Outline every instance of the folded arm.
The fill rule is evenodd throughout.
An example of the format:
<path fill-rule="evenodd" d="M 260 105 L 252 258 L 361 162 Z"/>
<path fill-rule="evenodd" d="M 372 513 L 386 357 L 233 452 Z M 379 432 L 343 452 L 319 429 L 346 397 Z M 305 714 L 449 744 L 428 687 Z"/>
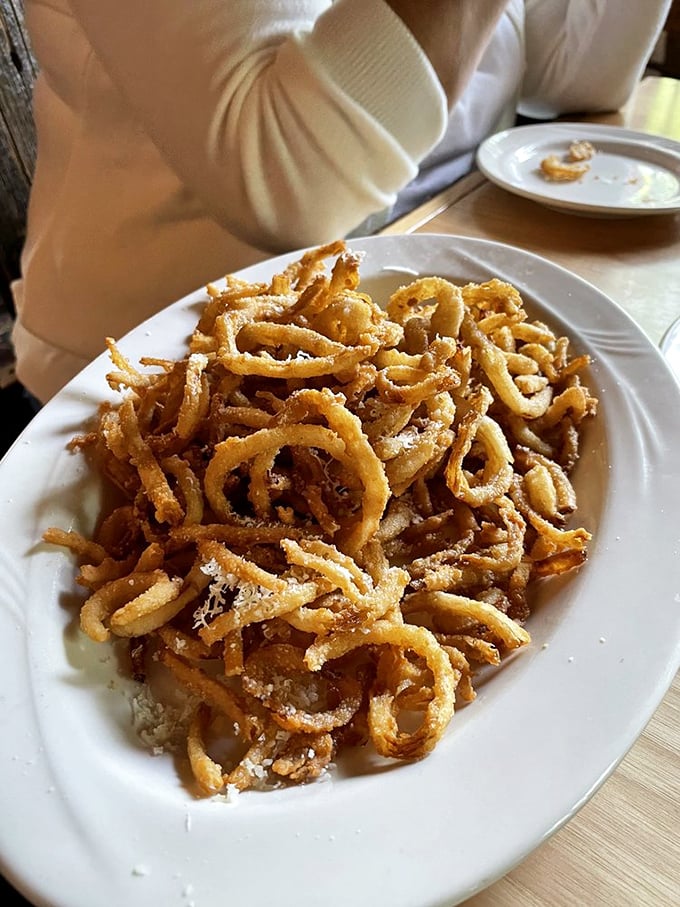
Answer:
<path fill-rule="evenodd" d="M 272 2 L 254 0 L 226 3 L 214 0 L 192 3 L 169 0 L 71 0 L 71 7 L 106 72 L 164 158 L 215 219 L 243 239 L 272 249 L 301 245 L 348 232 L 367 215 L 391 204 L 397 192 L 415 175 L 419 161 L 437 143 L 446 125 L 448 101 L 462 88 L 470 67 L 461 69 L 462 76 L 446 77 L 446 71 L 458 68 L 452 57 L 444 64 L 439 40 L 429 45 L 425 33 L 438 31 L 431 22 L 425 31 L 407 8 L 429 4 L 362 0 Z M 493 11 L 502 9 L 506 0 L 438 0 L 431 6 L 448 10 L 442 23 L 461 45 L 467 40 L 466 58 L 474 59 L 483 51 L 494 20 Z M 486 9 L 483 26 L 469 15 L 474 5 Z"/>

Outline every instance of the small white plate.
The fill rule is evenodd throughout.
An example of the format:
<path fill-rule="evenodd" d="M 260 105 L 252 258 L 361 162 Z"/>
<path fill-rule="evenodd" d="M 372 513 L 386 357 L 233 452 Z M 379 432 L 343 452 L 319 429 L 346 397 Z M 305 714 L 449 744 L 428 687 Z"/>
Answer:
<path fill-rule="evenodd" d="M 109 647 L 86 640 L 76 626 L 82 591 L 75 586 L 73 560 L 62 551 L 39 543 L 50 524 L 90 532 L 101 502 L 101 484 L 66 446 L 105 396 L 109 358 L 101 356 L 40 411 L 0 464 L 0 703 L 2 709 L 0 811 L 0 868 L 28 899 L 42 907 L 191 907 L 294 905 L 298 907 L 451 907 L 503 875 L 574 815 L 612 771 L 641 732 L 673 680 L 680 658 L 680 390 L 659 352 L 621 309 L 589 284 L 544 259 L 505 245 L 456 236 L 406 235 L 353 240 L 351 247 L 365 251 L 361 287 L 379 299 L 418 275 L 441 275 L 457 281 L 481 281 L 496 276 L 516 284 L 532 314 L 573 337 L 576 349 L 592 354 L 588 383 L 600 399 L 600 412 L 586 431 L 574 481 L 579 499 L 578 522 L 594 533 L 589 560 L 577 574 L 536 586 L 536 608 L 528 623 L 533 643 L 478 685 L 478 699 L 458 712 L 434 753 L 416 764 L 396 765 L 361 752 L 352 760 L 342 758 L 328 780 L 295 789 L 243 793 L 234 804 L 191 797 L 170 754 L 152 756 L 131 730 L 130 696 L 135 689 L 120 676 Z M 126 356 L 181 356 L 206 295 L 202 289 L 158 314 L 120 341 Z M 244 271 L 248 280 L 267 280 L 294 256 L 285 256 Z"/>
<path fill-rule="evenodd" d="M 607 125 L 560 121 L 544 124 L 515 127 L 491 136 L 480 145 L 477 155 L 477 166 L 488 179 L 510 192 L 531 199 L 548 207 L 578 214 L 602 217 L 631 217 L 680 211 L 680 143 L 661 137 Z M 595 147 L 595 155 L 589 160 L 590 169 L 578 180 L 567 182 L 549 181 L 540 171 L 540 162 L 552 154 L 564 159 L 570 143 L 576 140 L 587 140 Z"/>

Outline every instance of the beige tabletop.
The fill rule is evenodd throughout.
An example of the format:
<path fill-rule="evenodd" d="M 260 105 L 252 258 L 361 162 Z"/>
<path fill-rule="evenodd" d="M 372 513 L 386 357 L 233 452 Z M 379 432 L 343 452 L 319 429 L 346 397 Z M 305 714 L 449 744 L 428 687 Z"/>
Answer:
<path fill-rule="evenodd" d="M 679 674 L 646 729 L 608 781 L 568 824 L 550 838 L 506 876 L 466 902 L 466 907 L 637 907 L 669 907 L 680 904 L 680 678 Z M 680 214 L 614 219 L 587 218 L 555 211 L 500 189 L 475 171 L 412 213 L 384 229 L 382 233 L 433 232 L 484 238 L 524 248 L 563 266 L 591 282 L 626 309 L 655 344 L 680 313 Z M 643 80 L 628 105 L 619 113 L 582 119 L 619 125 L 680 140 L 680 80 L 652 77 Z"/>

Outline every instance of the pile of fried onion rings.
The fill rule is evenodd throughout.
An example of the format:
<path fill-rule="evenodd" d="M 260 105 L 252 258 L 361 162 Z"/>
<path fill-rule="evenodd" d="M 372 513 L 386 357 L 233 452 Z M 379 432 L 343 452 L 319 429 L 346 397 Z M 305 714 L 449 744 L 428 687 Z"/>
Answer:
<path fill-rule="evenodd" d="M 192 710 L 182 734 L 197 790 L 203 794 L 309 781 L 325 772 L 343 748 L 371 744 L 382 757 L 409 760 L 425 757 L 441 739 L 457 704 L 474 699 L 473 675 L 481 665 L 499 665 L 502 655 L 531 641 L 524 624 L 530 613 L 530 581 L 578 568 L 586 559 L 589 531 L 568 525 L 577 503 L 569 476 L 578 457 L 582 422 L 595 413 L 597 402 L 579 377 L 589 357 L 571 355 L 569 340 L 528 317 L 517 289 L 497 279 L 461 287 L 439 277 L 417 278 L 380 305 L 360 288 L 360 256 L 340 241 L 307 252 L 267 283 L 253 284 L 229 275 L 224 286 L 212 286 L 183 360 L 144 359 L 134 366 L 109 338 L 109 384 L 119 397 L 101 406 L 93 428 L 71 442 L 117 489 L 117 503 L 102 515 L 92 537 L 52 526 L 44 540 L 71 549 L 80 563 L 77 581 L 88 592 L 80 612 L 81 629 L 94 641 L 128 640 L 134 674 L 144 682 L 151 663 L 186 693 Z M 227 735 L 236 747 L 228 761 L 218 745 Z"/>

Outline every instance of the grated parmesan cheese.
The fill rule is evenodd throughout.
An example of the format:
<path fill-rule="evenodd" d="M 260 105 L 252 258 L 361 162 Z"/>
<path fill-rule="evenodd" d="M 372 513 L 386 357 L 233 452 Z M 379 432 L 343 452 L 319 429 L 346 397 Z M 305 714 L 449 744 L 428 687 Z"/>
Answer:
<path fill-rule="evenodd" d="M 224 612 L 229 603 L 233 609 L 250 605 L 273 595 L 272 591 L 253 583 L 240 581 L 234 574 L 225 572 L 215 559 L 211 559 L 201 566 L 200 570 L 214 579 L 209 585 L 206 599 L 194 612 L 194 629 L 207 626 L 211 621 Z"/>
<path fill-rule="evenodd" d="M 190 698 L 176 706 L 162 703 L 155 699 L 149 687 L 145 685 L 130 700 L 133 727 L 140 741 L 151 750 L 154 755 L 161 755 L 167 751 L 174 751 L 180 746 L 186 737 L 187 727 L 196 704 Z"/>
<path fill-rule="evenodd" d="M 235 587 L 238 579 L 233 575 L 225 572 L 214 558 L 200 566 L 201 571 L 207 575 L 213 577 L 213 582 L 209 585 L 206 599 L 193 613 L 194 620 L 193 629 L 206 626 L 213 619 L 222 613 L 227 603 L 226 599 L 227 593 Z"/>
<path fill-rule="evenodd" d="M 240 789 L 234 784 L 231 783 L 226 785 L 225 792 L 225 798 L 227 803 L 231 804 L 235 804 L 240 794 Z"/>

